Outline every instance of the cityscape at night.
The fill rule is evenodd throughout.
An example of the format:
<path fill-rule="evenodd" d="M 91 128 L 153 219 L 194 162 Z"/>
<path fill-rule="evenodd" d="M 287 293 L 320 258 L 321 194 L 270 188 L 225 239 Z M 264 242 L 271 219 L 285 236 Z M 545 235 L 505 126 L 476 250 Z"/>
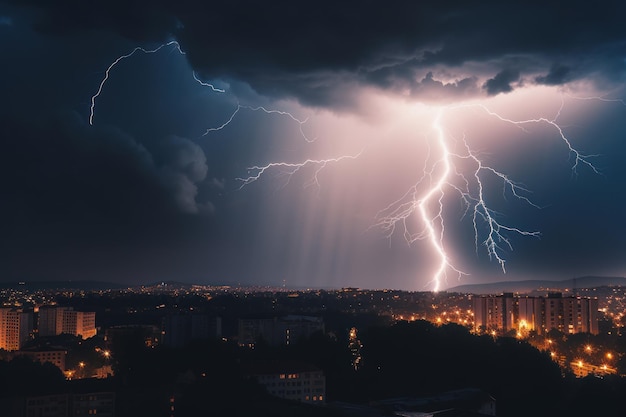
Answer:
<path fill-rule="evenodd" d="M 426 1 L 210 2 L 194 0 L 0 0 L 0 144 L 0 417 L 183 417 L 192 416 L 345 417 L 626 416 L 626 215 L 626 87 L 626 4 L 616 1 Z"/>
<path fill-rule="evenodd" d="M 555 281 L 553 288 L 537 288 L 530 292 L 494 294 L 361 289 L 357 288 L 296 290 L 287 288 L 211 286 L 166 282 L 127 288 L 105 283 L 19 283 L 6 284 L 1 291 L 0 342 L 3 378 L 14 381 L 0 400 L 2 415 L 118 415 L 196 415 L 215 412 L 239 416 L 260 409 L 260 415 L 380 416 L 448 412 L 452 415 L 577 415 L 599 409 L 608 416 L 622 411 L 621 390 L 626 373 L 626 343 L 623 338 L 626 312 L 626 285 L 572 288 Z"/>

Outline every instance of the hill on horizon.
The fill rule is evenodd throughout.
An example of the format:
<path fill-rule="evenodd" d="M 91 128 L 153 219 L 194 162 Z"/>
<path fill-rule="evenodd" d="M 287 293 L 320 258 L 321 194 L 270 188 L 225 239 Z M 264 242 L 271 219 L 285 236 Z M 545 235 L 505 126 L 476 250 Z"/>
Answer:
<path fill-rule="evenodd" d="M 82 280 L 78 281 L 68 280 L 66 281 L 24 281 L 0 282 L 0 288 L 24 289 L 32 291 L 41 290 L 58 290 L 62 289 L 67 290 L 80 290 L 91 291 L 128 288 L 129 286 L 118 283 L 102 281 L 94 281 Z"/>
<path fill-rule="evenodd" d="M 471 293 L 476 294 L 499 294 L 504 292 L 523 293 L 528 293 L 536 290 L 555 291 L 559 291 L 572 290 L 576 288 L 589 288 L 605 286 L 626 286 L 626 278 L 622 277 L 585 276 L 576 278 L 556 281 L 550 280 L 533 280 L 511 281 L 505 281 L 481 284 L 469 284 L 457 286 L 446 289 L 447 292 Z"/>

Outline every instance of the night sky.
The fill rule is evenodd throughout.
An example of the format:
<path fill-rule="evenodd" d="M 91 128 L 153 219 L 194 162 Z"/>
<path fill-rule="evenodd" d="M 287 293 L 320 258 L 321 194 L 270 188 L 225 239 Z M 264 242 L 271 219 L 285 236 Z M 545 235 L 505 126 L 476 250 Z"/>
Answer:
<path fill-rule="evenodd" d="M 172 280 L 205 284 L 280 285 L 309 288 L 346 286 L 416 290 L 434 289 L 433 279 L 442 261 L 419 213 L 421 201 L 448 262 L 439 288 L 492 281 L 531 279 L 564 279 L 588 275 L 626 276 L 626 88 L 626 4 L 620 1 L 396 1 L 285 1 L 109 0 L 0 0 L 0 190 L 0 280 L 102 280 L 133 284 Z M 489 218 L 501 226 L 495 252 L 488 251 Z M 473 214 L 481 198 L 491 211 Z M 506 273 L 495 255 L 505 261 Z"/>

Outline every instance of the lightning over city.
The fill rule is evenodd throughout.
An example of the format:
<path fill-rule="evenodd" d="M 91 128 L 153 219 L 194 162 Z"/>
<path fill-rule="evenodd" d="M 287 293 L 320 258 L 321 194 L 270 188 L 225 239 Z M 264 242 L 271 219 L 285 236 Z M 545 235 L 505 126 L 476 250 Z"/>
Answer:
<path fill-rule="evenodd" d="M 524 417 L 625 416 L 626 364 L 626 139 L 626 1 L 538 0 L 257 1 L 137 0 L 0 0 L 0 191 L 0 382 L 0 415 L 97 415 L 101 417 L 251 415 L 326 417 L 425 415 Z"/>

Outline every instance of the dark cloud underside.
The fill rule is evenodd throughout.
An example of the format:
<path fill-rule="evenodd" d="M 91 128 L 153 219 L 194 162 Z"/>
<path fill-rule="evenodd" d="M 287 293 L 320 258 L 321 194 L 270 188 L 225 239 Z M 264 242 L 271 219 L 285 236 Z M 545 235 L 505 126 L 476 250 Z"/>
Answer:
<path fill-rule="evenodd" d="M 246 82 L 260 93 L 276 97 L 295 96 L 303 102 L 322 105 L 338 99 L 333 93 L 346 79 L 341 74 L 350 73 L 358 83 L 376 83 L 380 76 L 367 76 L 386 68 L 388 73 L 385 83 L 387 87 L 413 82 L 434 66 L 458 67 L 470 63 L 485 63 L 484 73 L 459 76 L 458 82 L 473 75 L 493 80 L 485 87 L 488 94 L 506 92 L 513 88 L 502 75 L 539 71 L 536 82 L 552 85 L 570 81 L 575 73 L 578 78 L 592 72 L 603 72 L 606 77 L 621 79 L 624 69 L 626 27 L 622 21 L 626 11 L 626 4 L 616 1 L 572 1 L 564 5 L 539 1 L 401 1 L 390 4 L 378 1 L 331 2 L 326 0 L 306 3 L 281 0 L 268 3 L 253 1 L 222 2 L 174 1 L 110 1 L 104 2 L 21 0 L 8 3 L 36 5 L 39 11 L 36 28 L 47 33 L 64 34 L 98 30 L 112 31 L 135 41 L 160 42 L 174 38 L 180 42 L 192 65 L 207 78 L 234 78 Z M 517 57 L 518 67 L 510 67 L 510 57 Z"/>

